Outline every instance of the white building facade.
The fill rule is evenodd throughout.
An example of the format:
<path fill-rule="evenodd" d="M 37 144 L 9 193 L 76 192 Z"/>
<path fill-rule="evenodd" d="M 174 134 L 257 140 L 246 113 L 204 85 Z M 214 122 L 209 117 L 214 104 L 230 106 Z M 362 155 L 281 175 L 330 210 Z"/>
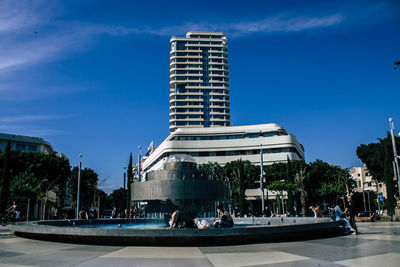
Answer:
<path fill-rule="evenodd" d="M 228 67 L 227 42 L 226 34 L 215 32 L 188 32 L 185 37 L 174 37 L 170 39 L 170 103 L 169 114 L 170 132 L 174 132 L 177 128 L 198 127 L 207 127 L 230 126 L 229 78 Z"/>
<path fill-rule="evenodd" d="M 141 165 L 142 178 L 149 170 L 156 170 L 160 168 L 167 157 L 174 154 L 186 154 L 190 155 L 196 160 L 197 164 L 201 164 L 211 162 L 215 162 L 223 166 L 227 163 L 238 159 L 247 160 L 256 165 L 260 165 L 260 149 L 262 149 L 263 159 L 263 165 L 268 165 L 281 162 L 286 162 L 288 158 L 291 160 L 304 160 L 304 149 L 294 135 L 288 134 L 284 128 L 276 124 L 263 124 L 255 125 L 207 128 L 179 128 L 168 136 L 157 148 L 149 150 L 143 158 Z"/>
<path fill-rule="evenodd" d="M 388 197 L 387 196 L 386 186 L 385 183 L 381 182 L 377 182 L 370 173 L 367 167 L 365 166 L 361 166 L 363 167 L 354 167 L 349 171 L 351 176 L 355 183 L 355 189 L 356 191 L 361 193 L 367 191 L 371 191 L 376 192 L 379 194 L 383 194 L 384 198 Z"/>

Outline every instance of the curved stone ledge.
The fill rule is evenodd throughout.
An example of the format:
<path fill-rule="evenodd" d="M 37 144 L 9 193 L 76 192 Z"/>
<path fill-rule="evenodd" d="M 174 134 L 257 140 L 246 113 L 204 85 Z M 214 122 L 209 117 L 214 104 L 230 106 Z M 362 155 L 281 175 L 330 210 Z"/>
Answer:
<path fill-rule="evenodd" d="M 312 239 L 326 237 L 341 234 L 342 232 L 338 222 L 333 222 L 328 219 L 300 218 L 285 218 L 283 224 L 280 218 L 256 218 L 254 221 L 260 223 L 243 227 L 239 225 L 253 222 L 252 218 L 241 218 L 234 221 L 239 227 L 220 229 L 208 229 L 204 230 L 198 229 L 143 229 L 121 228 L 109 229 L 111 228 L 89 228 L 69 226 L 73 224 L 78 225 L 104 223 L 125 223 L 131 220 L 121 219 L 99 220 L 70 220 L 44 221 L 20 223 L 10 226 L 12 232 L 18 236 L 49 241 L 86 244 L 107 245 L 123 245 L 180 246 L 230 245 L 237 244 L 273 242 Z M 139 222 L 162 222 L 162 220 L 135 219 Z M 265 222 L 270 221 L 272 225 L 260 225 L 261 221 Z M 291 222 L 291 224 L 285 224 L 285 221 Z"/>

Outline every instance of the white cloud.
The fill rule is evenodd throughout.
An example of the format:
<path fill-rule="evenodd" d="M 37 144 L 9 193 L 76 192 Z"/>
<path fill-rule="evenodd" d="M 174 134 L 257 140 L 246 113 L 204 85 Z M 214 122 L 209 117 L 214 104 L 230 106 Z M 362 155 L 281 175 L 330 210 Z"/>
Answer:
<path fill-rule="evenodd" d="M 28 127 L 24 125 L 1 125 L 0 123 L 0 131 L 5 133 L 9 133 L 18 135 L 35 136 L 39 136 L 37 137 L 44 136 L 51 136 L 56 135 L 65 134 L 65 132 L 61 130 L 49 128 Z"/>
<path fill-rule="evenodd" d="M 6 116 L 0 117 L 0 123 L 10 123 L 28 121 L 26 122 L 35 121 L 41 121 L 58 119 L 72 117 L 69 115 L 21 115 L 17 116 Z"/>
<path fill-rule="evenodd" d="M 43 79 L 39 71 L 32 73 L 32 66 L 58 60 L 74 52 L 87 49 L 96 38 L 101 35 L 127 36 L 132 35 L 180 36 L 189 31 L 219 31 L 228 33 L 230 37 L 238 38 L 256 33 L 263 34 L 296 32 L 332 26 L 341 23 L 345 18 L 339 13 L 331 15 L 314 16 L 316 15 L 302 16 L 279 15 L 252 21 L 245 21 L 221 23 L 195 22 L 187 22 L 182 24 L 156 28 L 149 26 L 128 27 L 123 25 L 92 24 L 79 21 L 63 21 L 55 17 L 62 8 L 55 3 L 49 4 L 49 1 L 11 0 L 0 1 L 0 101 L 11 101 L 37 98 L 50 95 L 56 95 L 90 89 L 81 84 L 71 88 L 60 88 L 60 85 L 54 86 L 50 84 L 42 86 L 35 86 L 38 80 Z"/>
<path fill-rule="evenodd" d="M 17 36 L 13 38 L 0 40 L 0 72 L 5 71 L 10 71 L 15 70 L 21 67 L 25 67 L 46 61 L 58 59 L 64 52 L 78 49 L 88 41 L 88 35 L 85 29 L 76 29 L 77 25 L 70 25 L 69 29 L 62 28 L 53 33 L 40 33 L 36 34 L 32 33 L 32 37 L 30 39 L 26 40 Z"/>
<path fill-rule="evenodd" d="M 338 24 L 343 21 L 343 16 L 339 14 L 334 14 L 334 15 L 318 17 L 290 17 L 280 16 L 271 18 L 267 18 L 263 20 L 254 22 L 245 22 L 232 24 L 230 28 L 233 33 L 239 35 L 243 34 L 256 33 L 263 33 L 286 32 L 295 32 L 319 28 L 326 27 Z"/>
<path fill-rule="evenodd" d="M 331 26 L 341 23 L 344 19 L 343 15 L 339 14 L 332 14 L 334 15 L 322 16 L 296 16 L 282 15 L 270 17 L 255 21 L 244 21 L 240 22 L 216 24 L 206 23 L 185 23 L 184 25 L 178 26 L 165 27 L 158 29 L 145 29 L 141 31 L 144 33 L 166 36 L 171 36 L 179 34 L 183 34 L 189 31 L 214 31 L 227 32 L 230 36 L 237 37 L 242 37 L 242 36 L 254 33 L 270 33 L 295 32 Z"/>
<path fill-rule="evenodd" d="M 146 34 L 164 36 L 171 36 L 184 34 L 188 31 L 218 31 L 227 32 L 230 37 L 238 37 L 255 33 L 266 33 L 295 32 L 331 26 L 339 23 L 343 20 L 343 16 L 339 14 L 324 16 L 296 16 L 282 15 L 270 17 L 255 21 L 247 21 L 215 24 L 209 23 L 197 23 L 189 22 L 179 25 L 156 28 L 145 26 L 135 28 L 122 26 L 82 23 L 84 22 L 54 20 L 51 15 L 57 11 L 41 3 L 33 5 L 23 0 L 19 5 L 12 4 L 16 1 L 4 1 L 0 6 L 0 10 L 3 14 L 0 19 L 0 36 L 7 34 L 7 38 L 0 38 L 0 72 L 11 71 L 52 60 L 56 60 L 70 52 L 83 47 L 95 37 L 102 34 L 119 35 L 135 35 Z"/>
<path fill-rule="evenodd" d="M 7 116 L 0 116 L 0 132 L 9 132 L 13 134 L 25 135 L 32 136 L 45 136 L 65 134 L 65 132 L 61 130 L 50 128 L 45 127 L 35 126 L 35 123 L 39 121 L 45 121 L 61 119 L 68 118 L 73 115 L 47 115 L 25 114 L 27 115 Z"/>
<path fill-rule="evenodd" d="M 52 4 L 48 1 L 37 0 L 33 1 L 27 0 L 2 0 L 0 3 L 0 34 L 10 34 L 23 30 L 34 29 L 37 25 L 45 23 L 49 21 L 54 13 L 54 1 Z"/>

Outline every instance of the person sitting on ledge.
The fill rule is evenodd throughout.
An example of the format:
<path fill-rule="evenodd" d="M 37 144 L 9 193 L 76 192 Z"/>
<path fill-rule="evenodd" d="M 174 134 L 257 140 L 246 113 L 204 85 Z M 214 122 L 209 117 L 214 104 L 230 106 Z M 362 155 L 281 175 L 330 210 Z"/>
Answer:
<path fill-rule="evenodd" d="M 196 218 L 195 217 L 194 222 L 198 229 L 208 229 L 209 227 L 209 223 L 205 220 L 204 219 L 202 220 L 198 219 L 200 218 Z"/>
<path fill-rule="evenodd" d="M 82 220 L 88 220 L 88 215 L 84 208 L 82 208 L 79 213 L 79 219 Z"/>
<path fill-rule="evenodd" d="M 345 214 L 344 213 L 341 209 L 340 207 L 341 201 L 340 197 L 336 202 L 337 203 L 334 209 L 335 217 L 336 215 L 335 221 L 337 221 L 341 222 L 345 225 L 345 229 L 350 232 L 353 233 L 357 232 L 351 227 L 351 226 L 349 221 L 345 218 Z"/>
<path fill-rule="evenodd" d="M 179 217 L 179 207 L 177 206 L 175 206 L 173 210 L 173 212 L 171 216 L 171 220 L 169 222 L 169 227 L 167 229 L 177 228 L 177 225 Z"/>
<path fill-rule="evenodd" d="M 219 205 L 217 208 L 217 211 L 220 218 L 220 220 L 216 220 L 214 223 L 214 227 L 217 228 L 230 228 L 234 226 L 234 224 L 233 220 L 231 216 L 228 212 L 224 210 L 223 205 Z"/>

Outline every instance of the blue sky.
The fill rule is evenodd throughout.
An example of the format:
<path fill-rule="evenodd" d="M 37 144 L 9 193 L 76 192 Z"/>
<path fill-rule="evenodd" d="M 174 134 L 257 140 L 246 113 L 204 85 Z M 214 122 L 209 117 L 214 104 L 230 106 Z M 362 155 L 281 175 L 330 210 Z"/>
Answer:
<path fill-rule="evenodd" d="M 388 118 L 393 116 L 398 132 L 400 128 L 400 70 L 393 70 L 393 62 L 400 59 L 400 5 L 398 1 L 200 1 L 48 1 L 0 0 L 0 132 L 43 137 L 54 145 L 55 150 L 65 153 L 74 165 L 83 153 L 83 166 L 94 169 L 105 182 L 103 188 L 107 193 L 122 186 L 123 168 L 128 162 L 130 151 L 137 160 L 137 146 L 147 147 L 152 140 L 157 145 L 168 135 L 169 75 L 169 37 L 184 36 L 187 31 L 221 31 L 228 33 L 231 109 L 233 125 L 278 123 L 296 136 L 305 148 L 307 161 L 319 159 L 344 167 L 349 167 L 361 164 L 354 151 L 359 144 L 373 142 L 380 137 L 384 137 L 389 128 Z"/>

